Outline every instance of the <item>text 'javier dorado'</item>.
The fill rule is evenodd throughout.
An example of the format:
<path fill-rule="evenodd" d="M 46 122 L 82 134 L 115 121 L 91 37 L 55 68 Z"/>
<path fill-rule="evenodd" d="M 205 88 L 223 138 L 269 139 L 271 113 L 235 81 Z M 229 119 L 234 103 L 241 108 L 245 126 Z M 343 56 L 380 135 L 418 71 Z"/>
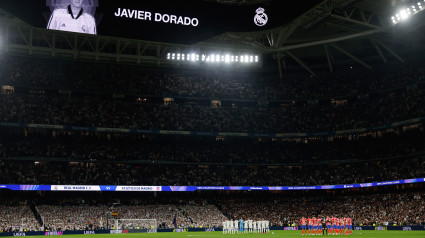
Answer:
<path fill-rule="evenodd" d="M 194 18 L 165 14 L 157 13 L 153 13 L 146 11 L 136 10 L 132 9 L 118 8 L 114 15 L 117 17 L 127 18 L 131 18 L 141 20 L 160 22 L 173 24 L 177 24 L 189 26 L 198 26 L 199 22 L 198 18 Z"/>

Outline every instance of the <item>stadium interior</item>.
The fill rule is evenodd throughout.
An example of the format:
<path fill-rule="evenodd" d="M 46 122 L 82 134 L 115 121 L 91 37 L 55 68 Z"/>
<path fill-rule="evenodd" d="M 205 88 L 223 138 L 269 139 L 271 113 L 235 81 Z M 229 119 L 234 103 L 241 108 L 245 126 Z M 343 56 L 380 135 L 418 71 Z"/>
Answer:
<path fill-rule="evenodd" d="M 226 32 L 193 44 L 177 44 L 164 41 L 153 41 L 55 31 L 33 26 L 0 6 L 0 190 L 0 232 L 87 230 L 116 229 L 114 219 L 156 219 L 158 229 L 175 228 L 220 228 L 223 221 L 243 219 L 268 220 L 271 227 L 298 227 L 301 217 L 322 216 L 352 217 L 354 226 L 424 226 L 425 220 L 425 13 L 419 12 L 405 22 L 393 23 L 390 18 L 401 4 L 416 4 L 417 1 L 357 0 L 324 0 L 312 5 L 310 9 L 279 26 L 264 30 L 244 32 Z M 350 185 L 391 181 L 404 181 L 421 178 L 422 182 L 336 189 L 309 189 L 273 191 L 238 190 L 177 192 L 163 191 L 18 191 L 6 189 L 6 185 L 210 186 L 242 187 Z M 253 54 L 259 56 L 259 62 L 232 64 L 222 59 L 214 63 L 203 62 L 202 54 L 224 54 L 229 51 L 237 55 Z M 202 0 L 219 7 L 256 6 L 273 6 L 274 0 Z M 193 55 L 192 51 L 200 54 L 200 60 L 176 60 L 178 54 Z M 126 228 L 135 228 L 140 225 L 126 224 Z M 166 57 L 175 53 L 176 59 Z"/>

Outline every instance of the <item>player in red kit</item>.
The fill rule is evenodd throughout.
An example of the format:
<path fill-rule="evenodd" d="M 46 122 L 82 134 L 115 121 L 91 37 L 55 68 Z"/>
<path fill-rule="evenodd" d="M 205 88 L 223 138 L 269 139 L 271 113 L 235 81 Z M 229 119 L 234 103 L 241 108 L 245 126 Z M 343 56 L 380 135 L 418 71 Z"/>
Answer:
<path fill-rule="evenodd" d="M 307 218 L 308 223 L 309 233 L 309 235 L 312 234 L 313 230 L 313 219 L 309 218 L 308 220 Z"/>
<path fill-rule="evenodd" d="M 332 217 L 331 222 L 332 220 L 332 233 L 334 236 L 337 232 L 337 219 L 336 217 Z"/>
<path fill-rule="evenodd" d="M 332 233 L 332 226 L 331 219 L 332 218 L 328 217 L 326 218 L 327 232 L 328 235 Z"/>
<path fill-rule="evenodd" d="M 317 233 L 319 235 L 323 235 L 322 230 L 322 220 L 323 219 L 319 218 L 317 220 L 317 230 L 318 228 Z"/>
<path fill-rule="evenodd" d="M 343 229 L 344 235 L 348 235 L 348 217 L 344 217 L 343 220 L 344 218 L 344 231 Z"/>
<path fill-rule="evenodd" d="M 348 233 L 351 234 L 352 234 L 352 219 L 350 218 L 348 218 L 348 225 L 349 229 L 348 227 Z"/>
<path fill-rule="evenodd" d="M 304 217 L 302 217 L 300 221 L 300 223 L 302 227 L 302 235 L 304 235 L 304 232 L 307 236 L 307 219 Z"/>

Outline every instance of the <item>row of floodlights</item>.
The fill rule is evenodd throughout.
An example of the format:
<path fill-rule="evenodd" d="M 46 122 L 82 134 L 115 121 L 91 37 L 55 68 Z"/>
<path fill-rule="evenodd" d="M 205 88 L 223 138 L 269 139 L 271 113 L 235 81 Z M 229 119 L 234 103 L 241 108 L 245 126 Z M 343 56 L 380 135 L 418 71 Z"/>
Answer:
<path fill-rule="evenodd" d="M 425 10 L 425 0 L 424 1 L 424 3 L 418 2 L 415 4 L 407 8 L 403 9 L 400 10 L 396 15 L 391 17 L 393 24 L 396 24 L 408 18 L 412 15 L 417 13 L 423 10 Z"/>
<path fill-rule="evenodd" d="M 218 63 L 222 62 L 229 63 L 258 63 L 259 59 L 258 55 L 236 55 L 224 54 L 226 55 L 220 54 L 202 54 L 202 55 L 191 53 L 193 54 L 175 53 L 167 53 L 167 60 L 186 61 L 200 61 L 212 63 Z"/>

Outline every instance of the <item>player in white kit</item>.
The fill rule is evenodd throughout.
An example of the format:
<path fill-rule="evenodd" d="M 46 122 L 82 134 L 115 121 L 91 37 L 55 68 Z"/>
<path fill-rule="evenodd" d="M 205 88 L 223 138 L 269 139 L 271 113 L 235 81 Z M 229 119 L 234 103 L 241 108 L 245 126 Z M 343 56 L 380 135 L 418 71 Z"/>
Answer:
<path fill-rule="evenodd" d="M 252 230 L 253 226 L 252 228 L 253 222 L 252 220 L 248 220 L 248 233 L 252 233 Z"/>
<path fill-rule="evenodd" d="M 262 222 L 261 221 L 257 221 L 257 229 L 258 233 L 261 233 L 262 231 Z"/>
<path fill-rule="evenodd" d="M 253 221 L 253 232 L 256 233 L 257 233 L 257 222 L 255 221 Z"/>
<path fill-rule="evenodd" d="M 248 222 L 249 221 L 245 220 L 243 222 L 243 228 L 244 226 L 243 233 L 247 233 L 248 227 Z"/>
<path fill-rule="evenodd" d="M 232 232 L 232 234 L 235 234 L 238 230 L 238 225 L 239 221 L 238 220 L 234 220 L 233 224 L 234 222 L 234 227 L 232 228 L 234 228 Z"/>
<path fill-rule="evenodd" d="M 261 233 L 267 232 L 266 231 L 266 221 L 261 221 Z"/>
<path fill-rule="evenodd" d="M 270 232 L 269 223 L 268 219 L 267 221 L 266 219 L 264 226 L 265 224 L 265 232 L 268 233 Z"/>

